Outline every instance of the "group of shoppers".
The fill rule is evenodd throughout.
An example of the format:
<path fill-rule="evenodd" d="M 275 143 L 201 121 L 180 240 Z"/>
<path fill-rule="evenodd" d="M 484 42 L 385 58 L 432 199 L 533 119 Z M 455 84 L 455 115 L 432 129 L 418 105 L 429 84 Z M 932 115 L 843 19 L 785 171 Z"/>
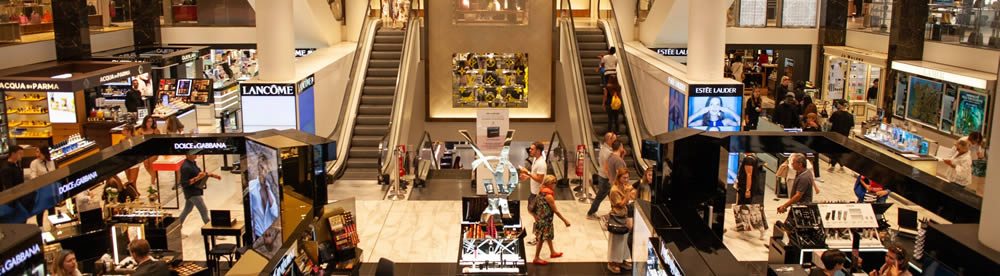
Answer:
<path fill-rule="evenodd" d="M 805 128 L 808 124 L 809 114 L 818 114 L 818 110 L 811 97 L 805 93 L 805 83 L 800 81 L 793 86 L 790 78 L 786 76 L 782 78 L 781 85 L 776 88 L 776 97 L 782 100 L 776 105 L 772 117 L 772 122 L 786 128 Z M 750 109 L 750 101 L 746 104 Z M 819 130 L 818 123 L 815 130 Z M 756 114 L 759 116 L 759 110 Z M 754 129 L 757 127 L 755 123 Z"/>
<path fill-rule="evenodd" d="M 165 262 L 155 259 L 150 255 L 151 249 L 149 242 L 143 239 L 132 240 L 128 245 L 129 255 L 137 264 L 133 272 L 128 275 L 145 276 L 168 276 L 172 274 L 168 266 Z M 82 275 L 79 269 L 74 252 L 70 250 L 61 250 L 52 261 L 49 265 L 53 276 L 80 276 Z"/>
<path fill-rule="evenodd" d="M 824 252 L 820 258 L 819 262 L 813 262 L 818 264 L 822 264 L 822 267 L 814 267 L 808 276 L 828 276 L 866 274 L 861 267 L 863 260 L 858 256 L 858 252 L 852 252 L 852 259 L 850 267 L 848 267 L 849 260 L 844 252 L 838 249 L 829 249 Z M 888 246 L 884 262 L 877 270 L 870 271 L 867 275 L 872 276 L 911 276 L 908 267 L 909 257 L 905 249 L 897 244 L 892 244 Z"/>

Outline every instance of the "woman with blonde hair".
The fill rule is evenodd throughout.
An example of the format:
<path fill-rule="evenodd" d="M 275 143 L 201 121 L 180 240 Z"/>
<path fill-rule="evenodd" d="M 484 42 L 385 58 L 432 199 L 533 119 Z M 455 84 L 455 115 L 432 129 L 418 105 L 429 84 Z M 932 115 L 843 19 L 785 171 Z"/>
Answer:
<path fill-rule="evenodd" d="M 53 261 L 51 265 L 52 269 L 52 275 L 57 276 L 80 276 L 81 272 L 79 271 L 75 255 L 72 251 L 68 250 L 61 250 Z"/>
<path fill-rule="evenodd" d="M 528 212 L 535 218 L 534 227 L 534 231 L 537 243 L 533 263 L 543 265 L 549 262 L 540 259 L 543 242 L 547 244 L 550 250 L 550 258 L 557 258 L 563 256 L 562 252 L 557 253 L 554 249 L 552 241 L 554 237 L 554 224 L 553 226 L 554 215 L 556 215 L 565 223 L 566 227 L 570 227 L 570 224 L 556 207 L 554 196 L 554 190 L 556 182 L 556 177 L 552 175 L 546 175 L 543 180 L 542 186 L 534 202 L 528 204 L 534 204 L 533 212 Z"/>
<path fill-rule="evenodd" d="M 616 178 L 609 194 L 609 199 L 611 203 L 611 209 L 608 220 L 608 229 L 610 233 L 609 242 L 609 257 L 608 270 L 614 273 L 620 273 L 621 269 L 632 270 L 632 265 L 628 260 L 630 257 L 628 246 L 628 233 L 631 232 L 632 222 L 628 217 L 628 206 L 633 203 L 637 195 L 636 191 L 628 184 L 629 180 L 629 174 L 627 168 L 619 168 L 616 172 Z"/>

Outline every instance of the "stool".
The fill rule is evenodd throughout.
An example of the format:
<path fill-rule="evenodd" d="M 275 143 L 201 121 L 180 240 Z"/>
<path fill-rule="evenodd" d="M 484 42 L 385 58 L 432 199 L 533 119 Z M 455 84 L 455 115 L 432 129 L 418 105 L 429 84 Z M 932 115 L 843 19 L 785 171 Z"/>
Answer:
<path fill-rule="evenodd" d="M 223 256 L 227 258 L 229 267 L 231 268 L 233 264 L 235 258 L 235 254 L 237 246 L 234 244 L 224 243 L 215 245 L 209 252 L 208 256 L 206 256 L 209 262 L 209 265 L 212 266 L 213 271 L 216 275 L 220 275 L 220 260 Z"/>

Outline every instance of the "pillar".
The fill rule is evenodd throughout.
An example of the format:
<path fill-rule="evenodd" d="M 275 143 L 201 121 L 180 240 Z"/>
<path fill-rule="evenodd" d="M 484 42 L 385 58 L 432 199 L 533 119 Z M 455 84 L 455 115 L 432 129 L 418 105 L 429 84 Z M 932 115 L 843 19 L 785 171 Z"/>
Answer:
<path fill-rule="evenodd" d="M 358 39 L 367 15 L 365 12 L 368 8 L 369 0 L 345 0 L 345 14 L 344 18 L 345 22 L 346 37 L 343 38 L 347 41 L 357 41 Z M 425 12 L 427 10 L 425 5 Z"/>
<path fill-rule="evenodd" d="M 91 58 L 91 48 L 89 27 L 86 0 L 54 0 L 52 4 L 53 25 L 57 60 L 61 61 L 70 60 L 82 60 Z"/>
<path fill-rule="evenodd" d="M 987 171 L 981 210 L 981 214 L 978 238 L 981 243 L 994 250 L 1000 251 L 1000 235 L 995 234 L 1000 230 L 1000 220 L 992 216 L 1000 213 L 1000 200 L 993 199 L 1000 199 L 1000 190 L 997 183 L 987 179 L 998 179 L 1000 176 L 1000 158 L 994 158 L 987 165 Z M 994 124 L 984 136 L 989 140 L 987 156 L 1000 156 L 1000 126 Z M 1000 112 L 996 112 L 1000 107 L 1000 101 L 995 100 L 992 109 L 992 122 L 1000 122 Z"/>
<path fill-rule="evenodd" d="M 824 46 L 842 46 L 846 45 L 846 30 L 848 15 L 848 0 L 826 0 L 821 2 L 822 6 L 820 16 L 818 44 L 816 46 L 816 57 L 813 65 L 815 69 L 815 87 L 823 87 L 823 82 L 825 74 L 825 65 Z"/>
<path fill-rule="evenodd" d="M 887 59 L 889 66 L 895 60 L 921 60 L 923 55 L 926 25 L 929 14 L 929 7 L 925 0 L 893 0 Z M 886 75 L 887 80 L 883 80 L 884 91 L 882 95 L 884 100 L 882 108 L 886 110 L 892 110 L 895 94 L 897 71 L 889 70 Z"/>
<path fill-rule="evenodd" d="M 257 48 L 259 67 L 259 79 L 263 81 L 295 81 L 294 52 L 294 46 L 295 40 L 293 20 L 293 1 L 282 1 L 273 0 L 269 1 L 256 1 L 256 10 L 265 12 L 256 12 L 256 34 L 258 39 Z"/>
<path fill-rule="evenodd" d="M 160 13 L 162 0 L 131 0 L 131 9 L 133 17 L 133 33 L 135 46 L 144 46 L 157 45 L 161 43 L 160 28 Z"/>
<path fill-rule="evenodd" d="M 692 0 L 689 5 L 688 36 L 687 77 L 693 80 L 704 81 L 722 79 L 724 75 L 725 36 L 726 30 L 726 14 L 728 0 Z"/>

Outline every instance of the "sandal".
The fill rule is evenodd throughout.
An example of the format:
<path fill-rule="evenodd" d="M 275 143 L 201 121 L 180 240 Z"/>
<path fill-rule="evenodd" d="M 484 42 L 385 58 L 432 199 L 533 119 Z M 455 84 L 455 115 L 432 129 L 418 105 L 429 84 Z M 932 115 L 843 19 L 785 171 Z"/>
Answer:
<path fill-rule="evenodd" d="M 550 258 L 558 258 L 562 256 L 563 256 L 563 252 L 561 252 L 556 254 L 552 254 L 551 253 Z"/>
<path fill-rule="evenodd" d="M 544 265 L 548 264 L 548 262 L 543 260 L 537 259 L 538 258 L 534 259 L 532 263 L 539 265 Z"/>
<path fill-rule="evenodd" d="M 615 273 L 621 273 L 621 271 L 616 265 L 612 263 L 608 263 L 607 268 L 610 272 Z"/>
<path fill-rule="evenodd" d="M 623 262 L 623 265 L 620 265 L 621 270 L 622 269 L 631 271 L 633 268 L 633 267 L 632 263 L 628 262 Z"/>

